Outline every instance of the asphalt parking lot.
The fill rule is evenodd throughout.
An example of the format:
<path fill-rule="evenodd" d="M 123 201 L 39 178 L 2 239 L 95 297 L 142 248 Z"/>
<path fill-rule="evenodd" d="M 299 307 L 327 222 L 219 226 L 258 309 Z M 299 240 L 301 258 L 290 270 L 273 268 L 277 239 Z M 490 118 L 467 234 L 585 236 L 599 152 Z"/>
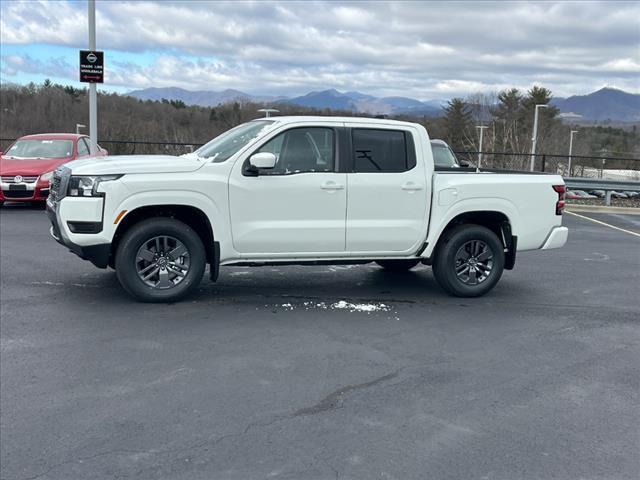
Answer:
<path fill-rule="evenodd" d="M 564 220 L 571 230 L 569 244 L 561 250 L 520 254 L 514 271 L 506 272 L 494 291 L 480 299 L 457 299 L 443 295 L 426 266 L 404 274 L 388 274 L 373 266 L 335 267 L 225 268 L 216 285 L 204 278 L 197 296 L 180 304 L 152 305 L 135 303 L 120 289 L 113 271 L 95 269 L 50 239 L 44 212 L 11 205 L 0 210 L 0 343 L 1 479 L 213 479 L 637 479 L 640 468 L 640 238 L 567 214 Z M 601 215 L 597 218 L 632 230 L 639 220 Z"/>

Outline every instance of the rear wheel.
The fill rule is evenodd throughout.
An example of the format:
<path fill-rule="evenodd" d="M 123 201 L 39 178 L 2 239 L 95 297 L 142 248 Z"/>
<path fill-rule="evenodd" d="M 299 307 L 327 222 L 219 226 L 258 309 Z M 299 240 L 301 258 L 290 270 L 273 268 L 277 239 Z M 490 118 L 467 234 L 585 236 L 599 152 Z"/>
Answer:
<path fill-rule="evenodd" d="M 485 227 L 477 225 L 462 225 L 447 232 L 438 247 L 433 264 L 433 273 L 440 286 L 450 294 L 461 297 L 475 297 L 483 295 L 492 289 L 500 279 L 504 269 L 504 247 L 495 233 Z"/>
<path fill-rule="evenodd" d="M 408 271 L 420 263 L 420 259 L 406 259 L 408 260 L 400 259 L 395 260 L 379 260 L 375 262 L 381 267 L 387 271 L 400 272 Z"/>
<path fill-rule="evenodd" d="M 153 218 L 134 225 L 123 237 L 116 253 L 115 265 L 117 277 L 125 290 L 137 299 L 146 302 L 172 302 L 182 299 L 194 290 L 200 282 L 205 269 L 206 257 L 203 244 L 197 233 L 187 225 L 175 219 L 163 218 Z"/>

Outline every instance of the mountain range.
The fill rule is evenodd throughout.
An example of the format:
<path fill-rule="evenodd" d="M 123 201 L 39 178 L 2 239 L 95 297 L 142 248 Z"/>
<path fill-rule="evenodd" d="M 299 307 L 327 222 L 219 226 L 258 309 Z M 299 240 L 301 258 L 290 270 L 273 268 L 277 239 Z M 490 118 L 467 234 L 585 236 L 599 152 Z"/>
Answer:
<path fill-rule="evenodd" d="M 442 114 L 442 107 L 446 104 L 446 100 L 433 100 L 424 102 L 413 98 L 397 96 L 378 97 L 355 91 L 341 92 L 335 89 L 311 92 L 305 95 L 291 98 L 261 95 L 251 95 L 238 90 L 229 89 L 222 91 L 191 91 L 176 87 L 150 88 L 129 92 L 128 95 L 142 100 L 180 100 L 189 105 L 197 105 L 209 107 L 240 100 L 272 104 L 290 104 L 319 109 L 344 110 L 359 113 L 389 115 L 403 114 L 434 117 Z M 584 121 L 616 121 L 627 122 L 640 121 L 640 94 L 634 94 L 611 88 L 603 88 L 593 93 L 565 98 L 555 98 L 551 101 L 568 118 Z"/>
<path fill-rule="evenodd" d="M 586 95 L 579 95 L 566 98 L 554 98 L 551 103 L 560 109 L 561 112 L 578 114 L 582 119 L 589 120 L 604 121 L 608 120 L 629 122 L 640 121 L 640 94 L 633 94 L 616 89 L 606 87 Z"/>
<path fill-rule="evenodd" d="M 196 105 L 208 107 L 214 107 L 218 105 L 228 103 L 239 100 L 261 103 L 274 102 L 286 97 L 262 96 L 256 96 L 232 89 L 228 89 L 221 91 L 192 91 L 177 87 L 163 87 L 159 88 L 153 87 L 129 92 L 127 95 L 143 100 L 159 101 L 163 99 L 170 100 L 179 100 L 188 105 Z"/>
<path fill-rule="evenodd" d="M 443 105 L 438 101 L 422 102 L 412 98 L 396 96 L 386 97 L 377 97 L 353 91 L 343 93 L 333 89 L 311 92 L 303 96 L 280 100 L 279 102 L 321 109 L 347 110 L 359 113 L 378 114 L 409 114 L 433 116 L 440 115 Z"/>

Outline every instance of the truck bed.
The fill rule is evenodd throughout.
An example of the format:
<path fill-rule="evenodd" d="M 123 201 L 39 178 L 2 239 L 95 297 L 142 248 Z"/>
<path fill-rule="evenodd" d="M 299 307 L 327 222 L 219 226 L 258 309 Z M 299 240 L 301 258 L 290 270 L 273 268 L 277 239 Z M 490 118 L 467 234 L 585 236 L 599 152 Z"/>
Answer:
<path fill-rule="evenodd" d="M 503 170 L 493 171 L 485 168 L 479 172 L 472 168 L 439 170 L 433 174 L 430 228 L 428 236 L 429 249 L 433 249 L 433 243 L 447 224 L 458 216 L 470 211 L 496 211 L 504 213 L 511 225 L 513 235 L 518 237 L 518 251 L 540 249 L 554 228 L 561 225 L 562 215 L 556 215 L 557 192 L 553 189 L 553 185 L 564 185 L 563 179 L 559 175 L 537 172 L 511 172 Z"/>

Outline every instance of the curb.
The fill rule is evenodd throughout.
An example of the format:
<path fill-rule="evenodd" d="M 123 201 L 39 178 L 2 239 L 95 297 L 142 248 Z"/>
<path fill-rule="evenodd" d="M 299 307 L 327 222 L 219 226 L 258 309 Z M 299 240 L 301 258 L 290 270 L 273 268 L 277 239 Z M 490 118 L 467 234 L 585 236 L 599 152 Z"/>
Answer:
<path fill-rule="evenodd" d="M 636 215 L 640 215 L 640 208 L 634 207 L 622 207 L 608 206 L 586 205 L 572 204 L 566 204 L 565 208 L 567 211 L 599 213 L 612 213 L 619 214 Z"/>

